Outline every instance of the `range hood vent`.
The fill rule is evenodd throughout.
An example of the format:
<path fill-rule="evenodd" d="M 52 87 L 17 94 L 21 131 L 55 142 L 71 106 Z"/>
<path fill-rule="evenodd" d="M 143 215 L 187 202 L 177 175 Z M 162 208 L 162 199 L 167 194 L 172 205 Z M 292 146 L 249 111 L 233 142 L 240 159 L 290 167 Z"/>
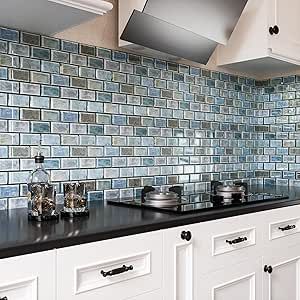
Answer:
<path fill-rule="evenodd" d="M 142 12 L 135 10 L 132 14 L 130 19 L 121 36 L 123 40 L 149 48 L 204 64 L 206 64 L 218 43 L 226 44 L 231 35 L 248 0 L 191 0 L 187 1 L 177 0 L 148 0 Z"/>

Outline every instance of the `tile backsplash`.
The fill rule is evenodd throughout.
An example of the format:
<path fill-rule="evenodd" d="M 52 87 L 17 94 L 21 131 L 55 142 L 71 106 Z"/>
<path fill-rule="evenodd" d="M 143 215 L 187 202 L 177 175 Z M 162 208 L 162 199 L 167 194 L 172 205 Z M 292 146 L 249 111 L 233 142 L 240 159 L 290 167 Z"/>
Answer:
<path fill-rule="evenodd" d="M 300 162 L 300 152 L 298 132 L 300 124 L 300 78 L 294 76 L 273 79 L 266 82 L 257 82 L 253 79 L 221 73 L 123 52 L 100 48 L 0 27 L 0 208 L 10 208 L 26 206 L 27 178 L 34 165 L 33 156 L 37 153 L 40 140 L 52 181 L 60 194 L 62 190 L 62 182 L 83 181 L 88 184 L 90 200 L 121 196 L 126 197 L 139 194 L 141 187 L 147 185 L 162 185 L 183 184 L 186 189 L 203 188 L 211 179 L 230 180 L 249 178 L 261 182 L 298 183 L 297 167 Z"/>

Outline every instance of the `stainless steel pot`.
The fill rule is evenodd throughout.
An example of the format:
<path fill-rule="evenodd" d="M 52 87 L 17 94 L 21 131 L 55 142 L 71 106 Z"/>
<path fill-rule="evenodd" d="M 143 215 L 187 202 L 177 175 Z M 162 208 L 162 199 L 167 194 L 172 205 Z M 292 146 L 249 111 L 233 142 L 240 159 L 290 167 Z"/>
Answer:
<path fill-rule="evenodd" d="M 149 192 L 146 194 L 145 201 L 147 204 L 148 205 L 156 207 L 169 207 L 176 206 L 179 202 L 179 198 L 177 194 L 173 192 L 164 192 L 152 191 L 154 192 Z"/>
<path fill-rule="evenodd" d="M 241 194 L 242 197 L 246 196 L 245 195 L 245 191 L 246 191 L 244 186 L 234 186 L 236 185 L 231 186 L 227 186 L 219 185 L 221 186 L 217 186 L 216 191 L 218 196 L 223 196 L 225 200 L 226 199 L 230 199 L 232 198 L 232 194 Z"/>

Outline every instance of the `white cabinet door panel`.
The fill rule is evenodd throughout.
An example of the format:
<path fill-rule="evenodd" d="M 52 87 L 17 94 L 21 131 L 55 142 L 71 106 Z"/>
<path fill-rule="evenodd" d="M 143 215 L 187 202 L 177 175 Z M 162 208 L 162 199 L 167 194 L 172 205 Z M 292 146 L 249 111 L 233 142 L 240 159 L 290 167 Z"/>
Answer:
<path fill-rule="evenodd" d="M 216 300 L 236 300 L 240 299 L 245 300 L 262 300 L 262 288 L 261 286 L 262 282 L 261 278 L 262 274 L 261 267 L 261 259 L 257 259 L 256 261 L 250 261 L 235 265 L 227 269 L 223 269 L 203 276 L 202 278 L 198 278 L 198 284 L 196 285 L 195 300 L 207 299 Z"/>
<path fill-rule="evenodd" d="M 277 25 L 279 29 L 279 33 L 277 34 L 269 35 L 269 43 L 272 54 L 285 57 L 288 59 L 295 60 L 300 63 L 300 30 L 299 32 L 300 24 L 299 12 L 300 10 L 300 1 L 296 0 L 270 0 L 270 27 Z"/>
<path fill-rule="evenodd" d="M 281 248 L 273 249 L 273 257 L 271 252 L 269 256 L 264 257 L 263 265 L 266 266 L 266 271 L 263 276 L 263 287 L 264 299 L 269 300 L 300 300 L 300 245 L 297 245 L 285 248 L 283 244 Z"/>
<path fill-rule="evenodd" d="M 8 300 L 56 300 L 55 285 L 55 250 L 51 251 L 43 252 L 4 259 L 0 260 L 0 299 L 7 297 Z"/>
<path fill-rule="evenodd" d="M 194 247 L 193 240 L 187 241 L 182 239 L 181 235 L 184 230 L 188 231 L 192 228 L 190 226 L 186 226 L 183 228 L 179 228 L 169 229 L 164 231 L 164 267 L 163 265 L 164 273 L 164 300 L 193 300 L 194 269 Z"/>

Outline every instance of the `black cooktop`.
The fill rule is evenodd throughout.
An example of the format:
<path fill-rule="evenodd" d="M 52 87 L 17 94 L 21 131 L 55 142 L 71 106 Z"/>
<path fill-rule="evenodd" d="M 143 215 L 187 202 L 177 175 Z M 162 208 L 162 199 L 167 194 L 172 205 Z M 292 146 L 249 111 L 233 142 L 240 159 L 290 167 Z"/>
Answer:
<path fill-rule="evenodd" d="M 243 206 L 258 203 L 275 201 L 276 202 L 286 201 L 290 197 L 287 195 L 278 193 L 256 192 L 251 193 L 251 191 L 247 192 L 242 198 L 227 199 L 224 201 L 214 201 L 215 195 L 213 191 L 203 192 L 183 193 L 180 195 L 180 199 L 176 205 L 169 207 L 155 207 L 148 204 L 147 201 L 143 201 L 143 195 L 141 199 L 122 199 L 108 200 L 107 203 L 115 205 L 134 207 L 144 209 L 149 209 L 158 211 L 162 211 L 180 214 L 190 213 L 202 211 L 229 207 L 236 206 Z"/>

